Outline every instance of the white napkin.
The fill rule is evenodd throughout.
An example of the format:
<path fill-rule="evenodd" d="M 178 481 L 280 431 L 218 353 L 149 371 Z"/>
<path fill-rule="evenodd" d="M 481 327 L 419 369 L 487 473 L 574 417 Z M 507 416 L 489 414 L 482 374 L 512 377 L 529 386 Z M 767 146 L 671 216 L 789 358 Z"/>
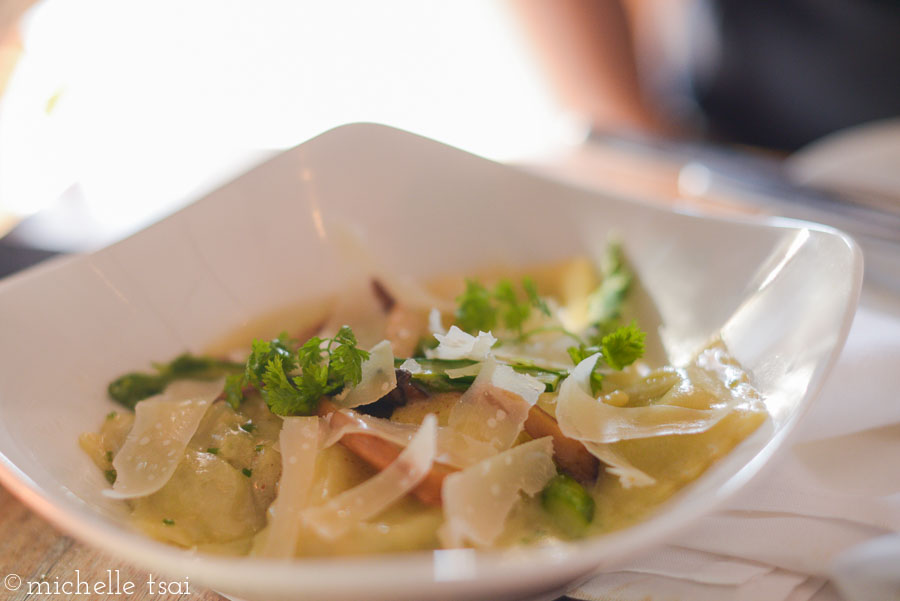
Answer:
<path fill-rule="evenodd" d="M 834 580 L 846 598 L 856 601 L 879 601 L 900 599 L 900 535 L 892 534 L 868 542 L 853 548 L 840 556 L 835 563 L 833 571 Z"/>
<path fill-rule="evenodd" d="M 822 587 L 833 576 L 848 601 L 900 600 L 900 536 L 878 538 L 891 532 L 900 532 L 900 303 L 875 299 L 869 293 L 858 312 L 844 350 L 830 378 L 777 465 L 721 511 L 705 518 L 669 546 L 650 552 L 618 572 L 600 575 L 568 594 L 575 599 L 629 601 L 708 600 L 821 601 L 840 599 L 830 586 Z"/>

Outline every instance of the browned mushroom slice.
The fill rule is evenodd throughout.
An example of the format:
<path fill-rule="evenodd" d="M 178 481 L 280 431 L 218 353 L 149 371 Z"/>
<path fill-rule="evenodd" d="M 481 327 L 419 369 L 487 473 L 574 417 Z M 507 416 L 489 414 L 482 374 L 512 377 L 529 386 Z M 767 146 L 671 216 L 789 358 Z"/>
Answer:
<path fill-rule="evenodd" d="M 527 419 L 524 424 L 525 431 L 533 438 L 551 436 L 553 440 L 554 452 L 554 457 L 558 466 L 564 471 L 580 482 L 585 483 L 593 483 L 598 476 L 599 462 L 579 441 L 566 437 L 561 431 L 556 421 L 553 417 L 538 406 L 533 406 L 530 410 Z"/>
<path fill-rule="evenodd" d="M 358 433 L 347 433 L 342 436 L 339 442 L 345 447 L 376 469 L 383 470 L 397 458 L 402 450 L 400 446 L 373 435 Z M 435 463 L 423 481 L 413 490 L 413 494 L 426 505 L 441 506 L 441 491 L 444 478 L 457 469 Z M 332 403 L 323 402 L 320 407 L 319 414 L 323 416 L 331 414 L 332 425 L 339 427 L 353 422 L 353 417 L 344 413 L 335 411 L 336 407 Z"/>
<path fill-rule="evenodd" d="M 372 290 L 384 313 L 388 313 L 392 310 L 396 303 L 396 299 L 380 280 L 372 277 L 371 282 Z"/>
<path fill-rule="evenodd" d="M 552 437 L 554 452 L 554 458 L 559 468 L 581 482 L 590 484 L 596 480 L 599 468 L 599 461 L 579 442 L 565 436 L 552 416 L 535 405 L 530 410 L 524 425 L 526 431 L 532 438 Z M 392 463 L 399 455 L 402 449 L 399 445 L 385 440 L 375 435 L 352 432 L 343 435 L 339 442 L 374 468 L 382 470 Z M 441 506 L 441 491 L 444 478 L 457 470 L 451 467 L 435 463 L 429 473 L 412 493 L 424 503 L 435 506 Z M 336 411 L 337 407 L 331 403 L 322 401 L 319 410 L 319 415 L 324 416 L 331 415 L 332 424 L 337 427 L 353 423 L 353 417 L 345 413 Z"/>

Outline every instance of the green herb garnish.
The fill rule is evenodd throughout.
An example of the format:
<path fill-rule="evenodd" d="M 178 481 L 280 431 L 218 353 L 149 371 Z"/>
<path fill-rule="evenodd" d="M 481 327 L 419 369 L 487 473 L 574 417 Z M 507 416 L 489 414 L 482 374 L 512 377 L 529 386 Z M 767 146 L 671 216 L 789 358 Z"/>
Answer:
<path fill-rule="evenodd" d="M 509 329 L 521 332 L 522 325 L 529 317 L 531 310 L 531 304 L 528 302 L 519 302 L 515 291 L 512 284 L 509 280 L 501 280 L 496 286 L 494 292 L 494 298 L 497 302 L 498 314 L 503 324 Z"/>
<path fill-rule="evenodd" d="M 598 346 L 579 345 L 567 348 L 569 356 L 576 365 L 585 359 L 597 353 L 601 354 L 602 361 L 611 368 L 615 370 L 621 370 L 630 365 L 644 354 L 646 333 L 638 328 L 637 323 L 633 321 L 628 325 L 619 327 L 602 337 Z M 602 363 L 598 361 L 591 375 L 591 387 L 594 394 L 598 393 L 604 376 L 598 370 Z"/>
<path fill-rule="evenodd" d="M 104 470 L 104 476 L 111 486 L 114 484 L 117 478 L 117 473 L 115 469 Z"/>
<path fill-rule="evenodd" d="M 226 401 L 236 410 L 244 398 L 244 388 L 249 385 L 258 389 L 263 386 L 263 379 L 266 373 L 268 365 L 277 358 L 281 359 L 283 369 L 289 372 L 297 368 L 297 364 L 294 352 L 298 342 L 289 338 L 286 333 L 282 333 L 278 338 L 268 341 L 262 340 L 253 340 L 251 354 L 244 367 L 243 372 L 229 375 L 226 379 L 225 389 Z"/>
<path fill-rule="evenodd" d="M 247 423 L 240 425 L 240 428 L 246 432 L 251 433 L 257 429 L 257 425 L 251 422 L 247 422 Z"/>
<path fill-rule="evenodd" d="M 600 351 L 597 347 L 591 347 L 583 345 L 568 347 L 567 352 L 575 365 Z M 598 361 L 593 370 L 590 377 L 590 383 L 593 394 L 598 394 L 602 385 L 603 375 L 598 369 L 600 362 Z"/>
<path fill-rule="evenodd" d="M 621 315 L 625 298 L 629 291 L 634 278 L 625 262 L 624 255 L 621 245 L 616 242 L 610 242 L 607 246 L 601 261 L 601 283 L 595 291 L 590 295 L 588 313 L 590 322 L 598 328 L 600 337 L 611 330 Z"/>
<path fill-rule="evenodd" d="M 112 420 L 113 419 L 117 416 L 117 412 L 115 411 L 111 411 L 106 415 L 106 419 L 108 420 Z"/>
<path fill-rule="evenodd" d="M 546 315 L 550 315 L 549 307 L 538 295 L 534 282 L 529 278 L 524 278 L 521 283 L 526 295 L 525 300 L 520 300 L 519 295 L 511 281 L 506 279 L 500 280 L 492 291 L 476 280 L 466 279 L 466 290 L 457 298 L 456 325 L 461 329 L 473 334 L 479 331 L 489 331 L 500 325 L 509 330 L 515 330 L 522 334 L 522 327 L 531 314 L 532 309 L 536 308 Z"/>
<path fill-rule="evenodd" d="M 218 455 L 219 451 L 219 447 L 210 447 L 206 449 L 206 452 L 214 455 Z"/>
<path fill-rule="evenodd" d="M 333 338 L 312 337 L 294 352 L 284 335 L 273 341 L 254 341 L 251 354 L 247 361 L 244 373 L 230 377 L 226 382 L 226 397 L 235 408 L 243 398 L 243 387 L 249 385 L 257 388 L 271 411 L 278 415 L 315 415 L 321 397 L 334 395 L 359 383 L 362 377 L 361 364 L 370 354 L 360 348 L 350 327 L 343 326 Z"/>
<path fill-rule="evenodd" d="M 538 294 L 536 286 L 533 280 L 529 276 L 522 279 L 522 285 L 532 306 L 536 308 L 547 317 L 551 316 L 550 310 L 546 302 Z"/>
<path fill-rule="evenodd" d="M 175 524 L 174 520 L 168 518 L 164 518 L 162 521 L 163 524 L 167 526 L 172 526 Z"/>
<path fill-rule="evenodd" d="M 463 330 L 473 333 L 480 331 L 490 331 L 497 323 L 497 310 L 493 303 L 492 295 L 479 281 L 467 279 L 465 292 L 457 298 L 458 307 L 456 311 L 456 323 Z"/>
<path fill-rule="evenodd" d="M 242 474 L 248 478 L 250 478 L 252 475 L 252 470 L 248 468 L 243 468 L 242 470 Z"/>
<path fill-rule="evenodd" d="M 185 352 L 166 364 L 153 364 L 156 373 L 134 372 L 121 376 L 108 385 L 108 394 L 112 399 L 131 409 L 141 400 L 160 393 L 174 380 L 187 379 L 212 380 L 237 371 L 243 368 L 241 364 L 209 357 L 195 356 Z M 106 417 L 110 419 L 115 416 L 114 412 Z"/>
<path fill-rule="evenodd" d="M 598 370 L 604 364 L 615 370 L 623 369 L 641 357 L 644 353 L 646 335 L 633 320 L 629 325 L 621 325 L 620 320 L 626 298 L 634 278 L 627 266 L 621 246 L 616 242 L 609 242 L 601 262 L 601 283 L 589 298 L 588 314 L 591 324 L 589 330 L 584 336 L 586 341 L 567 349 L 571 360 L 576 364 L 596 353 L 600 353 L 602 361 L 598 361 L 591 375 L 591 388 L 595 395 L 599 392 L 603 377 Z"/>
<path fill-rule="evenodd" d="M 110 463 L 113 461 L 114 455 L 112 451 L 107 451 L 105 455 L 107 462 Z"/>
<path fill-rule="evenodd" d="M 600 347 L 604 361 L 612 368 L 616 370 L 621 370 L 630 365 L 643 356 L 645 345 L 646 333 L 638 328 L 635 320 L 628 325 L 619 327 L 610 333 L 602 337 Z"/>
<path fill-rule="evenodd" d="M 416 384 L 431 392 L 443 392 L 464 391 L 468 389 L 475 379 L 475 375 L 461 376 L 452 378 L 447 374 L 448 370 L 458 369 L 474 365 L 477 361 L 469 359 L 432 359 L 416 357 L 415 360 L 422 369 L 418 372 L 410 375 L 411 380 Z M 559 384 L 567 375 L 567 370 L 539 367 L 527 362 L 509 362 L 510 367 L 517 372 L 530 375 L 544 383 L 546 392 L 552 392 L 557 390 Z M 399 368 L 407 359 L 400 358 L 394 358 L 395 367 Z"/>

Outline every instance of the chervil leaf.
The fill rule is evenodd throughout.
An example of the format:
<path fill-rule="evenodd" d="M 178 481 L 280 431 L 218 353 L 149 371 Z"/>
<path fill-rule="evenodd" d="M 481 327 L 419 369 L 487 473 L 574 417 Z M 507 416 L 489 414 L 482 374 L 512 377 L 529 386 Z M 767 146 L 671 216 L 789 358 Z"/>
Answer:
<path fill-rule="evenodd" d="M 598 361 L 591 375 L 592 392 L 597 395 L 602 384 L 603 376 L 599 369 L 603 363 L 615 370 L 621 370 L 640 358 L 644 354 L 646 334 L 637 325 L 633 320 L 628 326 L 621 326 L 602 336 L 599 345 L 581 345 L 569 347 L 567 351 L 574 364 L 579 363 L 597 352 L 601 353 L 602 361 Z"/>
<path fill-rule="evenodd" d="M 567 348 L 567 352 L 575 366 L 576 365 L 595 352 L 599 352 L 600 351 L 594 347 L 588 347 L 583 346 L 572 346 Z M 594 348 L 593 352 L 588 351 L 590 348 Z"/>
<path fill-rule="evenodd" d="M 457 299 L 458 307 L 456 313 L 456 324 L 463 330 L 468 332 L 489 331 L 497 324 L 497 309 L 493 306 L 490 292 L 480 283 L 474 280 L 466 280 L 466 290 Z"/>
<path fill-rule="evenodd" d="M 333 338 L 333 342 L 343 346 L 356 347 L 358 343 L 354 333 L 349 326 L 343 325 Z"/>
<path fill-rule="evenodd" d="M 312 337 L 301 346 L 297 351 L 296 355 L 298 366 L 305 371 L 321 366 L 324 361 L 324 353 L 323 344 L 326 340 L 319 337 Z"/>
<path fill-rule="evenodd" d="M 599 347 L 579 345 L 567 348 L 567 352 L 575 365 L 600 351 Z M 599 360 L 593 370 L 590 377 L 591 388 L 594 395 L 599 394 L 602 385 L 603 375 L 598 369 L 601 364 Z"/>
<path fill-rule="evenodd" d="M 362 362 L 370 356 L 368 352 L 357 347 L 357 340 L 351 329 L 344 325 L 333 338 L 312 337 L 294 351 L 289 350 L 297 344 L 283 335 L 272 341 L 255 340 L 243 374 L 226 380 L 226 398 L 231 402 L 241 402 L 241 387 L 251 384 L 258 388 L 263 398 L 272 412 L 279 415 L 315 415 L 320 399 L 324 396 L 336 394 L 345 388 L 359 383 L 362 377 L 361 368 Z"/>
<path fill-rule="evenodd" d="M 525 291 L 529 301 L 533 307 L 537 308 L 540 312 L 549 317 L 551 314 L 550 310 L 546 302 L 538 295 L 536 286 L 533 280 L 528 277 L 524 277 L 522 283 L 523 287 Z"/>
<path fill-rule="evenodd" d="M 297 361 L 291 349 L 297 342 L 291 340 L 285 332 L 275 339 L 268 341 L 258 339 L 252 342 L 251 353 L 247 360 L 242 374 L 231 375 L 226 378 L 225 389 L 226 401 L 236 410 L 244 398 L 243 389 L 247 384 L 261 389 L 269 363 L 276 357 L 280 358 L 282 367 L 285 372 L 289 373 L 298 367 Z"/>
<path fill-rule="evenodd" d="M 495 326 L 499 325 L 508 330 L 516 330 L 521 337 L 523 325 L 528 321 L 533 307 L 550 317 L 550 310 L 546 303 L 539 297 L 533 280 L 527 277 L 522 279 L 522 286 L 525 292 L 526 298 L 522 300 L 511 280 L 500 280 L 491 292 L 477 280 L 466 280 L 466 291 L 457 298 L 456 325 L 465 331 L 474 334 L 480 331 L 491 331 Z"/>
<path fill-rule="evenodd" d="M 601 344 L 602 354 L 605 361 L 612 369 L 620 370 L 631 364 L 644 354 L 646 333 L 638 328 L 636 322 L 632 321 L 629 325 L 620 327 L 602 338 Z"/>
<path fill-rule="evenodd" d="M 299 341 L 296 339 L 291 337 L 286 331 L 282 331 L 275 340 L 280 346 L 286 350 L 295 349 L 299 346 Z"/>
<path fill-rule="evenodd" d="M 262 392 L 265 400 L 271 411 L 279 415 L 315 415 L 321 395 L 321 388 L 316 381 L 311 385 L 303 385 L 298 388 L 294 383 L 297 379 L 291 380 L 285 371 L 283 358 L 276 355 L 267 363 L 262 380 L 264 385 Z"/>
<path fill-rule="evenodd" d="M 603 279 L 602 283 L 589 299 L 589 314 L 593 322 L 601 323 L 616 319 L 620 316 L 624 300 L 631 283 L 631 275 L 626 273 L 615 273 Z"/>
<path fill-rule="evenodd" d="M 493 295 L 498 304 L 498 312 L 503 323 L 507 329 L 521 331 L 522 324 L 529 318 L 531 307 L 528 302 L 519 302 L 515 291 L 512 284 L 509 280 L 500 280 L 494 290 Z"/>
<path fill-rule="evenodd" d="M 323 396 L 335 392 L 335 390 L 329 390 L 328 375 L 328 369 L 326 364 L 321 366 L 315 366 L 302 372 L 299 376 L 295 377 L 293 381 L 301 390 L 305 391 L 306 396 L 317 400 Z"/>
<path fill-rule="evenodd" d="M 261 382 L 270 361 L 276 356 L 281 357 L 284 368 L 287 372 L 293 371 L 298 366 L 291 349 L 286 344 L 287 336 L 283 334 L 278 338 L 270 341 L 254 340 L 250 356 L 247 361 L 245 369 L 245 377 L 248 383 L 258 387 Z"/>
<path fill-rule="evenodd" d="M 601 347 L 603 337 L 617 330 L 621 325 L 618 318 L 594 323 L 591 332 L 587 336 L 587 340 L 590 345 L 599 348 Z"/>
<path fill-rule="evenodd" d="M 360 382 L 362 377 L 361 366 L 363 361 L 369 357 L 369 353 L 364 350 L 357 348 L 357 341 L 351 329 L 344 325 L 333 339 L 339 345 L 331 351 L 329 367 L 329 381 L 340 382 L 341 388 L 354 386 Z"/>
<path fill-rule="evenodd" d="M 610 323 L 616 321 L 620 317 L 625 299 L 632 283 L 633 277 L 626 264 L 621 245 L 615 242 L 610 242 L 607 246 L 601 261 L 601 285 L 590 295 L 588 313 L 591 322 L 598 326 L 598 329 L 608 329 Z"/>

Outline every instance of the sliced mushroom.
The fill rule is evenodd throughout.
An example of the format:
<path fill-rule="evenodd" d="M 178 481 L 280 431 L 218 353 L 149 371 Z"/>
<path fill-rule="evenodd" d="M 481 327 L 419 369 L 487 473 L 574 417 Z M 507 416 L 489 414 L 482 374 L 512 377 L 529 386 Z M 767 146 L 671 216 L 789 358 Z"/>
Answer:
<path fill-rule="evenodd" d="M 592 455 L 588 451 L 581 442 L 567 437 L 562 433 L 555 419 L 548 413 L 536 405 L 530 409 L 527 419 L 524 424 L 525 431 L 533 438 L 548 436 L 552 437 L 554 449 L 554 457 L 558 466 L 565 472 L 582 483 L 593 483 L 597 479 L 599 467 L 599 461 Z"/>
<path fill-rule="evenodd" d="M 378 470 L 382 470 L 392 463 L 400 454 L 402 447 L 373 435 L 358 433 L 347 433 L 342 436 L 339 442 L 367 463 Z M 441 490 L 444 478 L 456 469 L 439 464 L 434 464 L 426 477 L 413 491 L 414 495 L 426 505 L 441 506 Z M 339 427 L 353 422 L 353 418 L 345 413 L 336 411 L 337 407 L 331 403 L 323 402 L 320 406 L 319 414 L 323 416 L 331 414 L 332 425 Z"/>

